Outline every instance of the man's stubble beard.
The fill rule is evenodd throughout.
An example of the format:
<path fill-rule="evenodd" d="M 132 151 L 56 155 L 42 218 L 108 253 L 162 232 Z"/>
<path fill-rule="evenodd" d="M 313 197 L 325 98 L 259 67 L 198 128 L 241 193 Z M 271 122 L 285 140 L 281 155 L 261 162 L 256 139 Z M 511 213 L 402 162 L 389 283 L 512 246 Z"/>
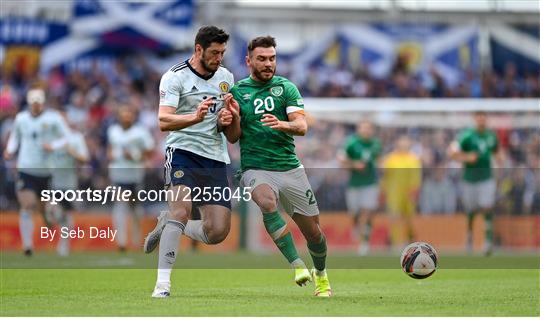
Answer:
<path fill-rule="evenodd" d="M 255 69 L 254 68 L 253 73 L 254 77 L 258 80 L 262 82 L 267 82 L 271 80 L 275 75 L 275 69 L 273 70 L 272 75 L 270 78 L 266 79 L 262 77 L 262 72 Z"/>
<path fill-rule="evenodd" d="M 205 54 L 203 52 L 203 55 L 200 61 L 201 62 L 201 66 L 209 73 L 213 73 L 216 72 L 219 67 L 219 65 L 214 69 L 211 68 L 206 62 Z"/>

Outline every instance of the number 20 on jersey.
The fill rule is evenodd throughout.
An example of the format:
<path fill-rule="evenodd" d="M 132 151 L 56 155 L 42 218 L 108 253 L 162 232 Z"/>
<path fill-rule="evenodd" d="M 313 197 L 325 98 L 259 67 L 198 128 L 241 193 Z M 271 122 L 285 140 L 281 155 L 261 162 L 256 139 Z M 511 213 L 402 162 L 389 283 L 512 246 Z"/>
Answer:
<path fill-rule="evenodd" d="M 270 112 L 274 110 L 275 106 L 273 98 L 269 96 L 263 99 L 259 98 L 258 98 L 254 100 L 254 106 L 255 106 L 254 110 L 254 114 L 262 114 L 266 112 Z"/>

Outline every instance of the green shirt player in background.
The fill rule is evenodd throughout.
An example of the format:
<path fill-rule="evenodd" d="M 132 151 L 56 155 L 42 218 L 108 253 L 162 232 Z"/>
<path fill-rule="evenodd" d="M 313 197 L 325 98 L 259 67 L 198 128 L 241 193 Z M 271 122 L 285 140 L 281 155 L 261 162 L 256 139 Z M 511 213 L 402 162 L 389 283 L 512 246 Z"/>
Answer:
<path fill-rule="evenodd" d="M 243 185 L 252 189 L 252 197 L 263 213 L 263 222 L 268 233 L 295 271 L 295 282 L 301 286 L 315 279 L 316 288 L 315 295 L 321 297 L 331 297 L 331 290 L 325 268 L 327 247 L 325 238 L 319 226 L 319 210 L 312 190 L 302 165 L 295 153 L 294 136 L 304 136 L 307 131 L 307 123 L 305 119 L 303 100 L 296 86 L 284 77 L 275 76 L 276 64 L 276 42 L 272 36 L 254 38 L 248 45 L 248 54 L 246 61 L 251 76 L 236 83 L 231 92 L 240 105 L 241 129 L 240 139 L 242 179 Z M 305 238 L 315 267 L 311 274 L 298 255 L 293 239 L 285 221 L 278 210 L 278 202 L 297 224 Z"/>
<path fill-rule="evenodd" d="M 491 210 L 495 202 L 496 188 L 496 183 L 493 177 L 492 160 L 493 154 L 498 153 L 499 147 L 498 139 L 494 131 L 487 128 L 487 115 L 483 112 L 476 112 L 474 116 L 476 126 L 465 130 L 459 134 L 458 139 L 451 145 L 449 150 L 451 158 L 464 163 L 463 179 L 463 203 L 468 216 L 467 250 L 472 251 L 473 242 L 472 237 L 473 221 L 475 214 L 480 214 L 484 215 L 485 221 L 485 231 L 484 254 L 489 255 L 492 251 L 492 214 Z"/>
<path fill-rule="evenodd" d="M 354 227 L 357 237 L 362 240 L 359 247 L 358 251 L 360 255 L 366 255 L 369 251 L 369 241 L 371 232 L 372 218 L 378 207 L 379 194 L 379 190 L 376 167 L 378 158 L 381 151 L 381 145 L 379 140 L 373 136 L 374 132 L 374 128 L 373 123 L 367 120 L 363 120 L 357 126 L 357 132 L 346 140 L 344 151 L 338 156 L 342 166 L 350 171 L 350 175 L 346 197 L 346 201 L 349 212 L 352 214 Z"/>

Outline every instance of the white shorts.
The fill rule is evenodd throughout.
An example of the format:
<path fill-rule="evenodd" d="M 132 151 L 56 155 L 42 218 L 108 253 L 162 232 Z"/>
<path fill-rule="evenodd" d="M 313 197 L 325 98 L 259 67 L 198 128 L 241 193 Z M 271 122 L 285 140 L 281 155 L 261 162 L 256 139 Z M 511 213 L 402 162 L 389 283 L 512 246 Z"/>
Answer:
<path fill-rule="evenodd" d="M 320 214 L 315 197 L 308 180 L 303 167 L 299 167 L 294 169 L 286 171 L 247 170 L 242 175 L 241 182 L 244 187 L 250 187 L 251 191 L 261 184 L 268 184 L 275 194 L 282 209 L 290 215 L 296 213 L 308 216 L 314 216 Z"/>
<path fill-rule="evenodd" d="M 379 188 L 377 184 L 363 187 L 351 187 L 347 189 L 346 196 L 346 200 L 348 211 L 352 214 L 356 214 L 363 210 L 368 210 L 373 211 L 378 208 L 379 192 Z"/>
<path fill-rule="evenodd" d="M 488 209 L 493 207 L 495 202 L 496 190 L 496 183 L 494 179 L 490 179 L 476 183 L 472 183 L 465 181 L 463 183 L 463 201 L 466 212 L 473 212 L 479 209 Z"/>

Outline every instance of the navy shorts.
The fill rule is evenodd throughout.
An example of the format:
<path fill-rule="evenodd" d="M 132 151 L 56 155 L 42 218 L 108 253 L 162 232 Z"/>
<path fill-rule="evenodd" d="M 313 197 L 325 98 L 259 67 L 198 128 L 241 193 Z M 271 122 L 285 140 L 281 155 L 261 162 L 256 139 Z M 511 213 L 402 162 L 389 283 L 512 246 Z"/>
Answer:
<path fill-rule="evenodd" d="M 195 206 L 206 205 L 220 205 L 225 207 L 231 209 L 230 197 L 222 196 L 224 195 L 216 196 L 212 195 L 208 197 L 198 196 L 205 188 L 212 193 L 218 192 L 223 193 L 229 186 L 226 167 L 225 163 L 204 157 L 185 150 L 172 148 L 166 148 L 165 169 L 165 184 L 166 188 L 178 185 L 183 185 L 191 189 L 191 196 L 192 202 Z"/>
<path fill-rule="evenodd" d="M 25 190 L 30 190 L 34 192 L 38 197 L 41 196 L 41 192 L 44 190 L 50 190 L 51 176 L 37 176 L 22 172 L 19 172 L 18 179 L 16 185 L 18 191 Z"/>

